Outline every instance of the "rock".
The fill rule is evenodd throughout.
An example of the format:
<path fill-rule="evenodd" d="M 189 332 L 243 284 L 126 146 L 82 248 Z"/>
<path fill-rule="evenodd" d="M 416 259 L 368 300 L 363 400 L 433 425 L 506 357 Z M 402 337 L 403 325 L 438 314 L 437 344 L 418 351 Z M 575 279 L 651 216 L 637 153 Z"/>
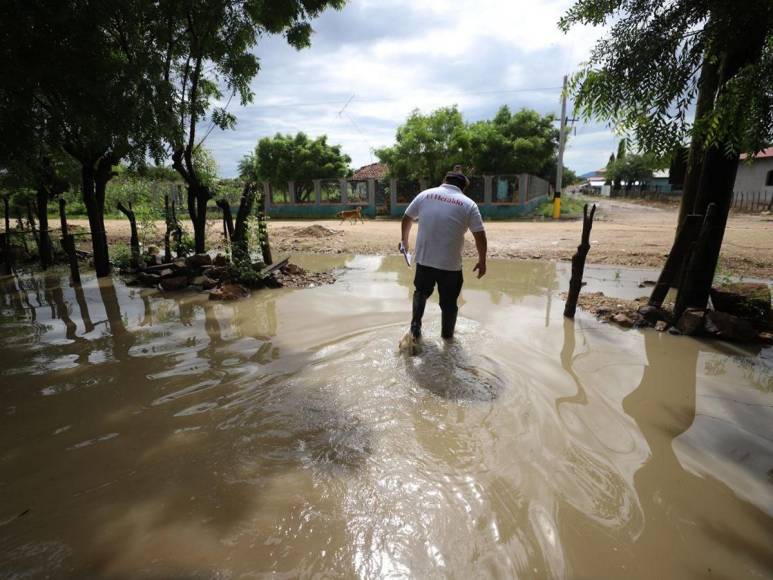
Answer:
<path fill-rule="evenodd" d="M 634 324 L 636 322 L 624 313 L 617 313 L 612 317 L 612 321 L 625 328 L 631 328 Z"/>
<path fill-rule="evenodd" d="M 664 321 L 665 320 L 660 320 L 655 323 L 655 330 L 659 332 L 663 332 L 667 330 L 668 330 L 669 326 L 668 322 Z"/>
<path fill-rule="evenodd" d="M 743 318 L 762 322 L 767 321 L 771 311 L 771 291 L 766 283 L 742 283 L 728 283 L 711 289 L 711 299 L 715 310 Z"/>
<path fill-rule="evenodd" d="M 162 278 L 176 277 L 176 271 L 170 268 L 165 268 L 163 269 L 158 271 L 157 274 L 161 279 Z"/>
<path fill-rule="evenodd" d="M 750 342 L 757 338 L 757 332 L 751 323 L 747 320 L 724 312 L 714 311 L 710 311 L 705 315 L 704 329 L 709 333 L 726 340 L 742 342 Z"/>
<path fill-rule="evenodd" d="M 640 288 L 650 287 L 656 285 L 656 282 L 651 280 L 644 280 L 637 286 Z"/>
<path fill-rule="evenodd" d="M 668 314 L 660 308 L 647 304 L 638 308 L 638 313 L 646 320 L 652 324 L 655 324 L 659 321 L 665 321 L 669 320 Z"/>
<path fill-rule="evenodd" d="M 188 280 L 187 276 L 175 276 L 162 279 L 159 286 L 162 290 L 167 291 L 173 291 L 180 290 L 188 286 Z"/>
<path fill-rule="evenodd" d="M 159 283 L 161 279 L 160 275 L 154 273 L 142 272 L 138 272 L 138 280 L 142 285 L 150 287 L 156 287 Z"/>
<path fill-rule="evenodd" d="M 773 333 L 767 332 L 760 332 L 757 338 L 760 343 L 767 345 L 773 345 Z"/>
<path fill-rule="evenodd" d="M 637 329 L 644 328 L 648 328 L 653 327 L 653 323 L 643 318 L 637 318 L 633 324 L 633 328 Z"/>
<path fill-rule="evenodd" d="M 186 266 L 190 268 L 200 268 L 204 266 L 212 264 L 212 259 L 210 255 L 205 253 L 195 254 L 186 258 L 185 261 Z"/>
<path fill-rule="evenodd" d="M 682 335 L 682 334 L 678 328 L 674 326 L 672 326 L 667 329 L 668 334 L 677 336 Z"/>
<path fill-rule="evenodd" d="M 217 300 L 228 301 L 237 300 L 249 296 L 249 290 L 238 284 L 231 284 L 229 283 L 222 286 L 211 291 L 209 297 L 210 300 Z"/>
<path fill-rule="evenodd" d="M 229 262 L 228 258 L 224 255 L 220 253 L 218 253 L 212 262 L 215 266 L 223 267 L 228 266 Z"/>
<path fill-rule="evenodd" d="M 281 270 L 284 274 L 291 275 L 304 275 L 306 274 L 305 270 L 298 266 L 294 264 L 289 263 L 284 266 Z"/>
<path fill-rule="evenodd" d="M 597 316 L 602 316 L 610 313 L 611 312 L 610 308 L 603 306 L 601 306 L 597 308 L 595 312 Z"/>
<path fill-rule="evenodd" d="M 205 275 L 206 276 L 202 276 L 203 280 L 201 284 L 201 287 L 205 290 L 209 290 L 215 288 L 217 285 L 217 281 Z"/>
<path fill-rule="evenodd" d="M 222 281 L 226 279 L 230 276 L 230 268 L 226 266 L 214 266 L 206 269 L 204 272 L 206 276 L 216 281 Z"/>
<path fill-rule="evenodd" d="M 678 320 L 676 324 L 677 329 L 683 334 L 689 336 L 697 334 L 703 327 L 703 322 L 705 314 L 705 311 L 698 309 L 687 309 Z"/>
<path fill-rule="evenodd" d="M 209 290 L 215 288 L 218 282 L 205 275 L 200 275 L 193 278 L 191 282 L 192 285 L 200 287 L 204 290 Z"/>

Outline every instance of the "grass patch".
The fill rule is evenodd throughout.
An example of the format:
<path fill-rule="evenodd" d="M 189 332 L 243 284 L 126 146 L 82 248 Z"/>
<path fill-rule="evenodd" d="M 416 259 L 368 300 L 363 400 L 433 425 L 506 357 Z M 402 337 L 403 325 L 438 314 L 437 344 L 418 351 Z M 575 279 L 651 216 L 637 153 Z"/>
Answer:
<path fill-rule="evenodd" d="M 583 207 L 586 202 L 585 200 L 569 197 L 562 197 L 561 202 L 561 215 L 566 216 L 575 217 L 582 216 Z M 553 214 L 553 200 L 546 200 L 536 207 L 531 215 L 551 218 Z"/>

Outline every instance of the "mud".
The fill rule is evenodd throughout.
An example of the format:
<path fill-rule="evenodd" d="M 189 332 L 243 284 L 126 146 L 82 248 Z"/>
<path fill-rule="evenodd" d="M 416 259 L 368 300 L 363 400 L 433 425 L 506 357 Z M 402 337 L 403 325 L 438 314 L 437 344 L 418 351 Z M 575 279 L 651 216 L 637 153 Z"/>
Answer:
<path fill-rule="evenodd" d="M 593 199 L 600 205 L 593 228 L 587 263 L 661 269 L 673 240 L 678 212 L 676 205 L 638 204 L 627 201 Z M 294 221 L 271 220 L 269 226 L 272 248 L 283 253 L 364 254 L 381 255 L 398 254 L 399 220 L 366 220 L 364 224 L 340 223 L 340 220 Z M 580 240 L 581 222 L 540 220 L 534 221 L 486 221 L 490 256 L 498 258 L 552 260 L 563 261 L 570 260 Z M 721 255 L 719 274 L 773 279 L 773 261 L 769 258 L 773 247 L 773 215 L 733 214 L 729 218 Z M 129 243 L 129 228 L 127 220 L 108 220 L 106 224 L 109 240 Z M 222 226 L 220 220 L 212 219 L 208 228 L 210 243 L 216 245 L 222 241 Z M 465 243 L 465 255 L 472 257 L 476 253 L 471 236 Z M 87 226 L 87 220 L 71 220 L 76 225 Z M 158 221 L 157 230 L 163 232 L 164 224 Z"/>
<path fill-rule="evenodd" d="M 64 271 L 0 282 L 0 577 L 169 578 L 218 577 L 617 578 L 772 577 L 773 505 L 770 477 L 773 458 L 773 350 L 715 344 L 651 331 L 621 330 L 580 312 L 575 322 L 561 318 L 569 268 L 547 261 L 492 261 L 486 278 L 475 280 L 468 261 L 456 342 L 441 342 L 436 296 L 427 307 L 424 352 L 412 358 L 396 354 L 397 342 L 406 330 L 412 274 L 399 257 L 299 256 L 297 264 L 320 272 L 339 267 L 337 283 L 308 289 L 262 291 L 245 300 L 221 305 L 195 294 L 169 295 L 85 276 L 83 288 L 69 287 Z M 611 270 L 588 266 L 589 290 L 635 297 L 650 272 L 613 276 Z"/>

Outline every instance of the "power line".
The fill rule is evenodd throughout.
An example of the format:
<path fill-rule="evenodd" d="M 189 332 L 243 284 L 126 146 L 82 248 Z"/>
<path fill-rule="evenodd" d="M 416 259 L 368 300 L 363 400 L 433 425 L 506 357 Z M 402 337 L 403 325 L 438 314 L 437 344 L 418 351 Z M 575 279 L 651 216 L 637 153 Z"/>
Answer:
<path fill-rule="evenodd" d="M 447 93 L 436 95 L 440 98 L 445 99 L 460 96 L 498 94 L 506 94 L 530 92 L 546 92 L 562 89 L 561 85 L 551 87 L 543 87 L 481 91 L 469 91 L 453 93 Z M 309 102 L 279 103 L 274 104 L 266 103 L 257 103 L 254 105 L 264 108 L 275 108 L 316 106 L 334 105 L 339 106 L 345 101 L 339 100 L 330 101 Z M 359 103 L 394 102 L 403 100 L 403 98 L 397 97 L 367 98 L 361 98 L 352 96 L 345 102 L 344 109 L 352 102 Z"/>

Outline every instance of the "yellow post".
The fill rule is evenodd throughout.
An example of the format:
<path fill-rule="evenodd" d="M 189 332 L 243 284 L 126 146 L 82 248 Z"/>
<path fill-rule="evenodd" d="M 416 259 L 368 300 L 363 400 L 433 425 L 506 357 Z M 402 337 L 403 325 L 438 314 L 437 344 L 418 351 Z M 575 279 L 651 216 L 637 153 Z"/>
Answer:
<path fill-rule="evenodd" d="M 561 196 L 560 192 L 556 191 L 554 195 L 553 206 L 553 219 L 560 219 Z"/>

